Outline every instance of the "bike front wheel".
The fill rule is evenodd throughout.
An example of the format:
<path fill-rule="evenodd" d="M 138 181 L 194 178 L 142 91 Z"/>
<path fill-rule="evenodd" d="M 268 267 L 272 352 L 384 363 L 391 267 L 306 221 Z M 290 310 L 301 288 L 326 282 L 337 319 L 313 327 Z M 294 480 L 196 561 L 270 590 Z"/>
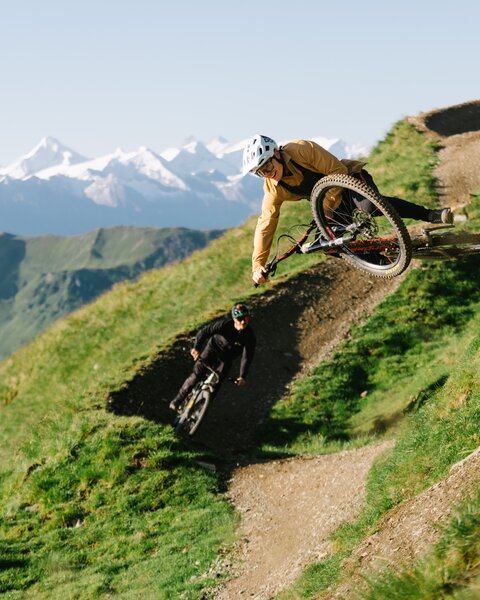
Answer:
<path fill-rule="evenodd" d="M 178 434 L 182 434 L 190 436 L 194 435 L 204 418 L 209 406 L 211 397 L 211 392 L 207 389 L 201 389 L 192 396 L 189 396 L 186 401 L 185 406 L 178 418 L 175 424 L 175 432 Z"/>
<path fill-rule="evenodd" d="M 411 242 L 407 228 L 392 206 L 382 197 L 366 184 L 351 175 L 329 175 L 320 179 L 312 190 L 311 199 L 311 208 L 317 227 L 327 240 L 338 242 L 335 248 L 346 262 L 359 269 L 377 277 L 388 279 L 396 277 L 406 270 L 411 260 L 412 254 Z M 335 203 L 334 198 L 339 198 Z"/>

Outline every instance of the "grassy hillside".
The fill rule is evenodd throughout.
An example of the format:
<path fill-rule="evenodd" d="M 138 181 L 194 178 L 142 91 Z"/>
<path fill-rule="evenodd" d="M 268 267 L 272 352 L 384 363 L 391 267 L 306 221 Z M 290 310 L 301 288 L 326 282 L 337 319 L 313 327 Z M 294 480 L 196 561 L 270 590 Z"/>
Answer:
<path fill-rule="evenodd" d="M 69 313 L 95 298 L 121 281 L 134 279 L 142 272 L 188 256 L 193 250 L 204 247 L 209 241 L 219 236 L 221 231 L 202 232 L 185 229 L 153 229 L 126 227 L 117 227 L 109 229 L 100 229 L 82 235 L 66 237 L 56 236 L 23 237 L 0 233 L 0 358 L 4 358 L 14 350 L 32 339 L 58 318 Z"/>
<path fill-rule="evenodd" d="M 44 334 L 0 364 L 0 407 L 3 435 L 0 439 L 2 530 L 0 588 L 14 599 L 17 593 L 37 598 L 70 597 L 97 598 L 115 592 L 127 597 L 169 598 L 183 593 L 186 598 L 198 598 L 198 590 L 212 581 L 201 577 L 222 546 L 232 538 L 237 518 L 219 492 L 218 475 L 203 466 L 203 455 L 186 449 L 174 438 L 170 426 L 115 416 L 105 410 L 107 396 L 151 361 L 160 349 L 167 347 L 177 334 L 196 326 L 233 303 L 236 299 L 255 292 L 250 281 L 250 257 L 254 220 L 225 234 L 181 263 L 146 273 L 135 282 L 118 284 L 110 292 L 62 321 L 58 321 Z M 285 222 L 300 218 L 308 203 L 285 213 Z M 314 262 L 313 257 L 302 262 L 293 259 L 284 274 Z"/>
<path fill-rule="evenodd" d="M 479 422 L 480 416 L 480 284 L 478 280 L 478 257 L 467 260 L 420 265 L 410 272 L 396 293 L 380 304 L 366 324 L 353 330 L 351 336 L 329 361 L 313 369 L 310 376 L 298 381 L 291 394 L 276 405 L 260 439 L 267 451 L 312 452 L 337 450 L 339 438 L 347 445 L 360 444 L 380 435 L 396 438 L 396 446 L 373 470 L 369 478 L 367 504 L 361 518 L 343 527 L 332 538 L 337 552 L 321 563 L 312 565 L 290 591 L 280 595 L 282 600 L 324 597 L 321 591 L 342 581 L 342 563 L 363 539 L 376 530 L 379 520 L 391 508 L 415 496 L 447 475 L 451 466 L 480 446 Z M 447 598 L 476 598 L 478 593 L 480 546 L 480 489 L 459 505 L 439 544 L 426 557 L 400 571 L 389 570 L 381 577 L 370 575 L 369 586 L 357 595 L 368 600 Z M 480 195 L 475 195 L 466 210 L 469 220 L 465 228 L 478 231 L 480 227 Z M 388 146 L 392 141 L 395 128 L 384 143 Z M 381 144 L 374 155 L 383 150 Z"/>
<path fill-rule="evenodd" d="M 405 412 L 402 428 L 397 433 L 396 447 L 378 462 L 369 476 L 367 503 L 363 513 L 356 522 L 341 527 L 332 538 L 336 552 L 322 563 L 311 565 L 292 590 L 280 595 L 282 600 L 306 598 L 323 598 L 322 591 L 346 577 L 341 568 L 342 563 L 363 539 L 377 530 L 379 519 L 391 508 L 412 498 L 447 475 L 451 466 L 464 458 L 480 445 L 479 423 L 480 415 L 480 312 L 478 304 L 477 309 L 460 335 L 447 346 L 443 352 L 437 352 L 435 363 L 440 361 L 444 376 L 421 390 Z M 441 541 L 428 556 L 403 569 L 388 570 L 380 577 L 371 574 L 365 589 L 357 597 L 372 600 L 404 600 L 438 598 L 477 598 L 480 554 L 480 490 L 477 486 L 477 491 L 460 503 L 447 527 L 443 531 Z M 411 375 L 421 384 L 422 378 Z"/>
<path fill-rule="evenodd" d="M 214 583 L 216 570 L 211 566 L 234 537 L 237 517 L 221 493 L 222 479 L 211 467 L 209 453 L 183 446 L 173 435 L 170 426 L 134 417 L 119 417 L 105 410 L 107 396 L 151 363 L 160 350 L 169 347 L 175 337 L 225 310 L 235 300 L 263 292 L 252 288 L 250 278 L 250 256 L 254 219 L 227 233 L 181 263 L 143 274 L 136 282 L 117 284 L 110 292 L 50 328 L 44 334 L 0 364 L 0 414 L 3 435 L 0 439 L 0 509 L 3 515 L 0 540 L 0 589 L 7 598 L 93 598 L 117 596 L 124 598 L 201 598 L 203 589 Z M 338 367 L 319 365 L 346 398 L 337 407 L 330 402 L 332 429 L 314 416 L 330 401 L 321 396 L 326 377 L 316 370 L 306 381 L 299 381 L 291 396 L 277 405 L 267 426 L 259 432 L 258 445 L 270 451 L 333 451 L 343 444 L 365 443 L 381 418 L 387 433 L 401 420 L 407 446 L 427 457 L 414 473 L 407 463 L 396 471 L 404 453 L 393 454 L 378 476 L 391 478 L 386 499 L 373 481 L 369 516 L 353 530 L 341 534 L 339 554 L 309 572 L 298 588 L 305 598 L 339 577 L 340 558 L 350 551 L 381 512 L 401 498 L 402 490 L 415 480 L 417 490 L 440 477 L 452 462 L 472 448 L 476 440 L 472 425 L 477 417 L 476 380 L 470 376 L 472 397 L 457 410 L 447 410 L 456 442 L 439 457 L 438 444 L 446 444 L 440 433 L 446 407 L 423 417 L 436 393 L 456 383 L 449 375 L 458 367 L 452 351 L 463 357 L 473 338 L 467 326 L 477 317 L 478 290 L 468 264 L 412 270 L 396 296 L 377 310 L 369 324 L 355 331 L 339 357 Z M 400 123 L 374 153 L 369 167 L 374 175 L 384 167 L 390 182 L 378 177 L 380 189 L 391 192 L 396 176 L 412 192 L 433 203 L 431 168 L 435 160 L 434 147 L 405 123 Z M 297 203 L 283 211 L 281 228 L 297 221 L 310 220 L 307 203 Z M 286 278 L 320 259 L 312 257 L 295 257 L 283 266 L 278 278 Z M 404 421 L 404 408 L 424 419 L 422 445 L 415 439 L 416 421 Z M 383 404 L 385 388 L 396 390 L 395 408 Z M 360 388 L 351 379 L 352 370 L 361 374 Z M 426 468 L 433 454 L 438 466 L 431 471 Z M 403 331 L 400 322 L 392 321 L 392 312 L 398 321 L 411 320 Z M 405 161 L 401 160 L 403 144 L 409 150 Z M 355 362 L 356 353 L 361 360 L 362 371 Z M 448 403 L 449 393 L 437 402 Z M 419 171 L 411 173 L 412 160 Z"/>

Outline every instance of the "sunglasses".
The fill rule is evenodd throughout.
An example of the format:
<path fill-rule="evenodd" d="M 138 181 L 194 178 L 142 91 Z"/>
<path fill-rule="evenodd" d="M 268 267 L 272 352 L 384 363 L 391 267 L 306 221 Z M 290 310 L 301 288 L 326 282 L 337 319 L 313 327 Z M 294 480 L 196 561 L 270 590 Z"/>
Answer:
<path fill-rule="evenodd" d="M 275 165 L 273 163 L 274 157 L 271 157 L 265 164 L 258 169 L 257 168 L 256 174 L 262 177 L 268 177 L 273 173 L 275 169 Z"/>

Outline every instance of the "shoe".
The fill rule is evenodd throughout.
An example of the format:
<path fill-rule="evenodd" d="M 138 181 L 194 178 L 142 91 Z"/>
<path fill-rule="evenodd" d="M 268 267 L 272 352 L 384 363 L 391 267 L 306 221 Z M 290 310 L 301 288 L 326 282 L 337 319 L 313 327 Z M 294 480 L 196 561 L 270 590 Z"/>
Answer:
<path fill-rule="evenodd" d="M 172 400 L 169 405 L 169 409 L 175 412 L 179 411 L 178 410 L 178 407 L 176 402 L 174 401 L 176 400 Z"/>
<path fill-rule="evenodd" d="M 450 208 L 443 208 L 445 209 L 431 210 L 429 212 L 429 217 L 428 221 L 431 223 L 453 224 L 453 214 Z"/>

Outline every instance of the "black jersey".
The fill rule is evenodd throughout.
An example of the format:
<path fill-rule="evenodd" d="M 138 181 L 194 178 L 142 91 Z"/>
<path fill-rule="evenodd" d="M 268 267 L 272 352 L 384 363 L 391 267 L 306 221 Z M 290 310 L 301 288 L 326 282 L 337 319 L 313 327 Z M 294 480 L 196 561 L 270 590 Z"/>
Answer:
<path fill-rule="evenodd" d="M 229 362 L 241 354 L 240 373 L 240 377 L 246 378 L 246 376 L 254 354 L 256 342 L 255 334 L 250 326 L 238 331 L 234 326 L 234 322 L 230 315 L 216 320 L 199 330 L 196 337 L 194 347 L 205 358 L 213 353 L 216 357 L 224 362 Z"/>

